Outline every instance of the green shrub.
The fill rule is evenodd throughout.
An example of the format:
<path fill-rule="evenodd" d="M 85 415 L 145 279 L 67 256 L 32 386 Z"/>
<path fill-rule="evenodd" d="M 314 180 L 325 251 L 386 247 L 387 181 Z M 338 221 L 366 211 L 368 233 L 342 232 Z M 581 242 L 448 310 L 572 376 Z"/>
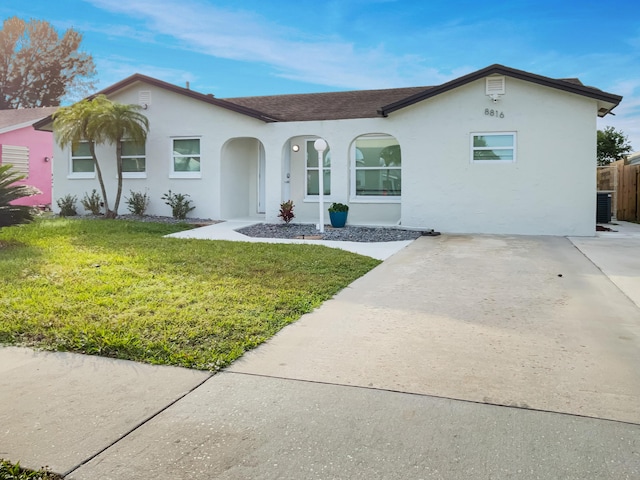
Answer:
<path fill-rule="evenodd" d="M 27 197 L 41 192 L 33 187 L 15 184 L 25 177 L 15 172 L 11 165 L 0 165 L 0 227 L 31 222 L 37 214 L 37 209 L 30 206 L 18 205 L 12 205 L 12 201 L 20 198 Z"/>
<path fill-rule="evenodd" d="M 101 215 L 102 200 L 100 194 L 98 194 L 96 189 L 93 189 L 91 195 L 85 193 L 81 203 L 86 211 L 90 211 L 94 215 Z"/>
<path fill-rule="evenodd" d="M 332 203 L 328 210 L 330 212 L 348 212 L 349 210 L 349 206 L 345 204 L 335 202 L 333 203 Z"/>
<path fill-rule="evenodd" d="M 179 193 L 174 195 L 170 190 L 161 197 L 161 199 L 166 201 L 164 202 L 171 207 L 173 217 L 177 219 L 185 219 L 189 212 L 195 209 L 195 206 L 191 206 L 191 200 L 188 200 L 189 195 Z"/>
<path fill-rule="evenodd" d="M 130 197 L 128 198 L 125 197 L 125 201 L 128 209 L 132 214 L 137 215 L 144 215 L 146 210 L 148 207 L 150 200 L 146 192 L 145 193 L 139 192 L 130 191 Z"/>
<path fill-rule="evenodd" d="M 280 207 L 280 211 L 278 217 L 282 218 L 282 219 L 286 224 L 290 223 L 295 216 L 293 211 L 294 205 L 292 200 L 281 203 Z"/>
<path fill-rule="evenodd" d="M 71 216 L 77 216 L 77 211 L 76 207 L 77 197 L 68 193 L 66 196 L 62 197 L 57 200 L 57 204 L 60 209 L 60 216 L 64 217 Z"/>

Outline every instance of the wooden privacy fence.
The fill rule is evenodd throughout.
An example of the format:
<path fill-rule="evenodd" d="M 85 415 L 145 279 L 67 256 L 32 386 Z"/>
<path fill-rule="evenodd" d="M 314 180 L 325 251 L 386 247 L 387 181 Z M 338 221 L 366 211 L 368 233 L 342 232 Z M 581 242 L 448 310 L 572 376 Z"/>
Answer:
<path fill-rule="evenodd" d="M 623 160 L 619 160 L 606 167 L 599 167 L 597 171 L 598 187 L 598 191 L 613 191 L 612 200 L 612 209 L 617 219 L 625 221 L 640 221 L 640 165 L 625 165 Z"/>

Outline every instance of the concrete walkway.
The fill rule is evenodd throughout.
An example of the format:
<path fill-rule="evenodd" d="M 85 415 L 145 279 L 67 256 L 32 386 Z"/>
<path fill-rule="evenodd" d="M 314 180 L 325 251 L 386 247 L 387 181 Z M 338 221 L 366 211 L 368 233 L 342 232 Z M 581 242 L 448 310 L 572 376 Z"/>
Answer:
<path fill-rule="evenodd" d="M 322 245 L 332 248 L 337 248 L 367 256 L 381 260 L 385 260 L 410 244 L 413 241 L 373 242 L 356 242 L 317 240 L 263 238 L 249 237 L 236 231 L 240 229 L 258 223 L 254 220 L 238 220 L 234 221 L 227 221 L 195 229 L 175 233 L 166 236 L 176 238 L 185 238 L 215 240 L 240 241 L 254 243 L 304 244 Z"/>
<path fill-rule="evenodd" d="M 640 270 L 625 262 L 628 244 L 640 251 L 640 235 L 635 235 L 635 225 L 621 223 L 618 230 L 590 238 L 483 236 L 446 236 L 418 239 L 318 308 L 216 376 L 173 367 L 158 367 L 77 355 L 34 352 L 15 348 L 0 348 L 0 456 L 35 468 L 45 464 L 73 479 L 219 478 L 224 479 L 389 479 L 487 479 L 640 479 L 640 308 L 631 298 L 640 286 Z M 607 272 L 626 281 L 613 281 Z"/>

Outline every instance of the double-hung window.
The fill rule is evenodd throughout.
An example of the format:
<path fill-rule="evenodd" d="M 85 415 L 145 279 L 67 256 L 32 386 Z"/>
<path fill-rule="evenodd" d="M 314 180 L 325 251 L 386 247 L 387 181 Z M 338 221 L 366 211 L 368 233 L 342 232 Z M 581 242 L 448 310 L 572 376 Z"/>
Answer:
<path fill-rule="evenodd" d="M 122 142 L 122 170 L 124 178 L 146 178 L 146 152 L 144 143 L 137 143 L 133 141 L 127 140 Z"/>
<path fill-rule="evenodd" d="M 70 177 L 75 178 L 94 178 L 95 174 L 95 167 L 92 155 L 91 154 L 89 141 L 81 141 L 72 143 L 71 147 L 70 170 Z"/>
<path fill-rule="evenodd" d="M 331 158 L 329 147 L 323 153 L 323 161 L 319 163 L 318 152 L 314 146 L 315 140 L 306 140 L 306 163 L 305 167 L 306 171 L 305 182 L 306 182 L 305 191 L 305 197 L 319 196 L 319 177 L 322 171 L 323 179 L 323 195 L 331 195 Z"/>
<path fill-rule="evenodd" d="M 516 132 L 492 132 L 490 133 L 471 133 L 471 163 L 512 163 L 516 161 Z"/>
<path fill-rule="evenodd" d="M 366 135 L 357 138 L 354 144 L 355 150 L 352 154 L 353 162 L 353 171 L 351 184 L 352 198 L 375 199 L 379 201 L 398 201 L 401 194 L 401 169 L 402 162 L 400 146 L 394 136 L 384 135 Z"/>
<path fill-rule="evenodd" d="M 171 176 L 175 178 L 201 178 L 201 145 L 200 138 L 172 138 L 172 153 Z"/>

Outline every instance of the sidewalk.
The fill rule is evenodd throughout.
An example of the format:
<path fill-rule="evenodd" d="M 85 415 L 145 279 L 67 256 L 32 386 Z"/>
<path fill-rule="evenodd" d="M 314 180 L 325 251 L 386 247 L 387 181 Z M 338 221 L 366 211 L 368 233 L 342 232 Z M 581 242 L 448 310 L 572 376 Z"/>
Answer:
<path fill-rule="evenodd" d="M 34 469 L 46 464 L 69 479 L 353 479 L 532 479 L 545 478 L 588 479 L 640 479 L 640 371 L 640 309 L 631 299 L 640 279 L 640 269 L 626 262 L 630 249 L 640 248 L 640 227 L 620 222 L 617 232 L 604 232 L 593 238 L 527 237 L 454 235 L 418 239 L 317 309 L 218 374 L 63 353 L 46 353 L 11 347 L 0 348 L 0 456 Z"/>
<path fill-rule="evenodd" d="M 588 258 L 621 290 L 640 308 L 640 224 L 613 220 L 612 224 L 602 225 L 613 230 L 598 232 L 595 237 L 569 237 L 573 244 Z"/>

